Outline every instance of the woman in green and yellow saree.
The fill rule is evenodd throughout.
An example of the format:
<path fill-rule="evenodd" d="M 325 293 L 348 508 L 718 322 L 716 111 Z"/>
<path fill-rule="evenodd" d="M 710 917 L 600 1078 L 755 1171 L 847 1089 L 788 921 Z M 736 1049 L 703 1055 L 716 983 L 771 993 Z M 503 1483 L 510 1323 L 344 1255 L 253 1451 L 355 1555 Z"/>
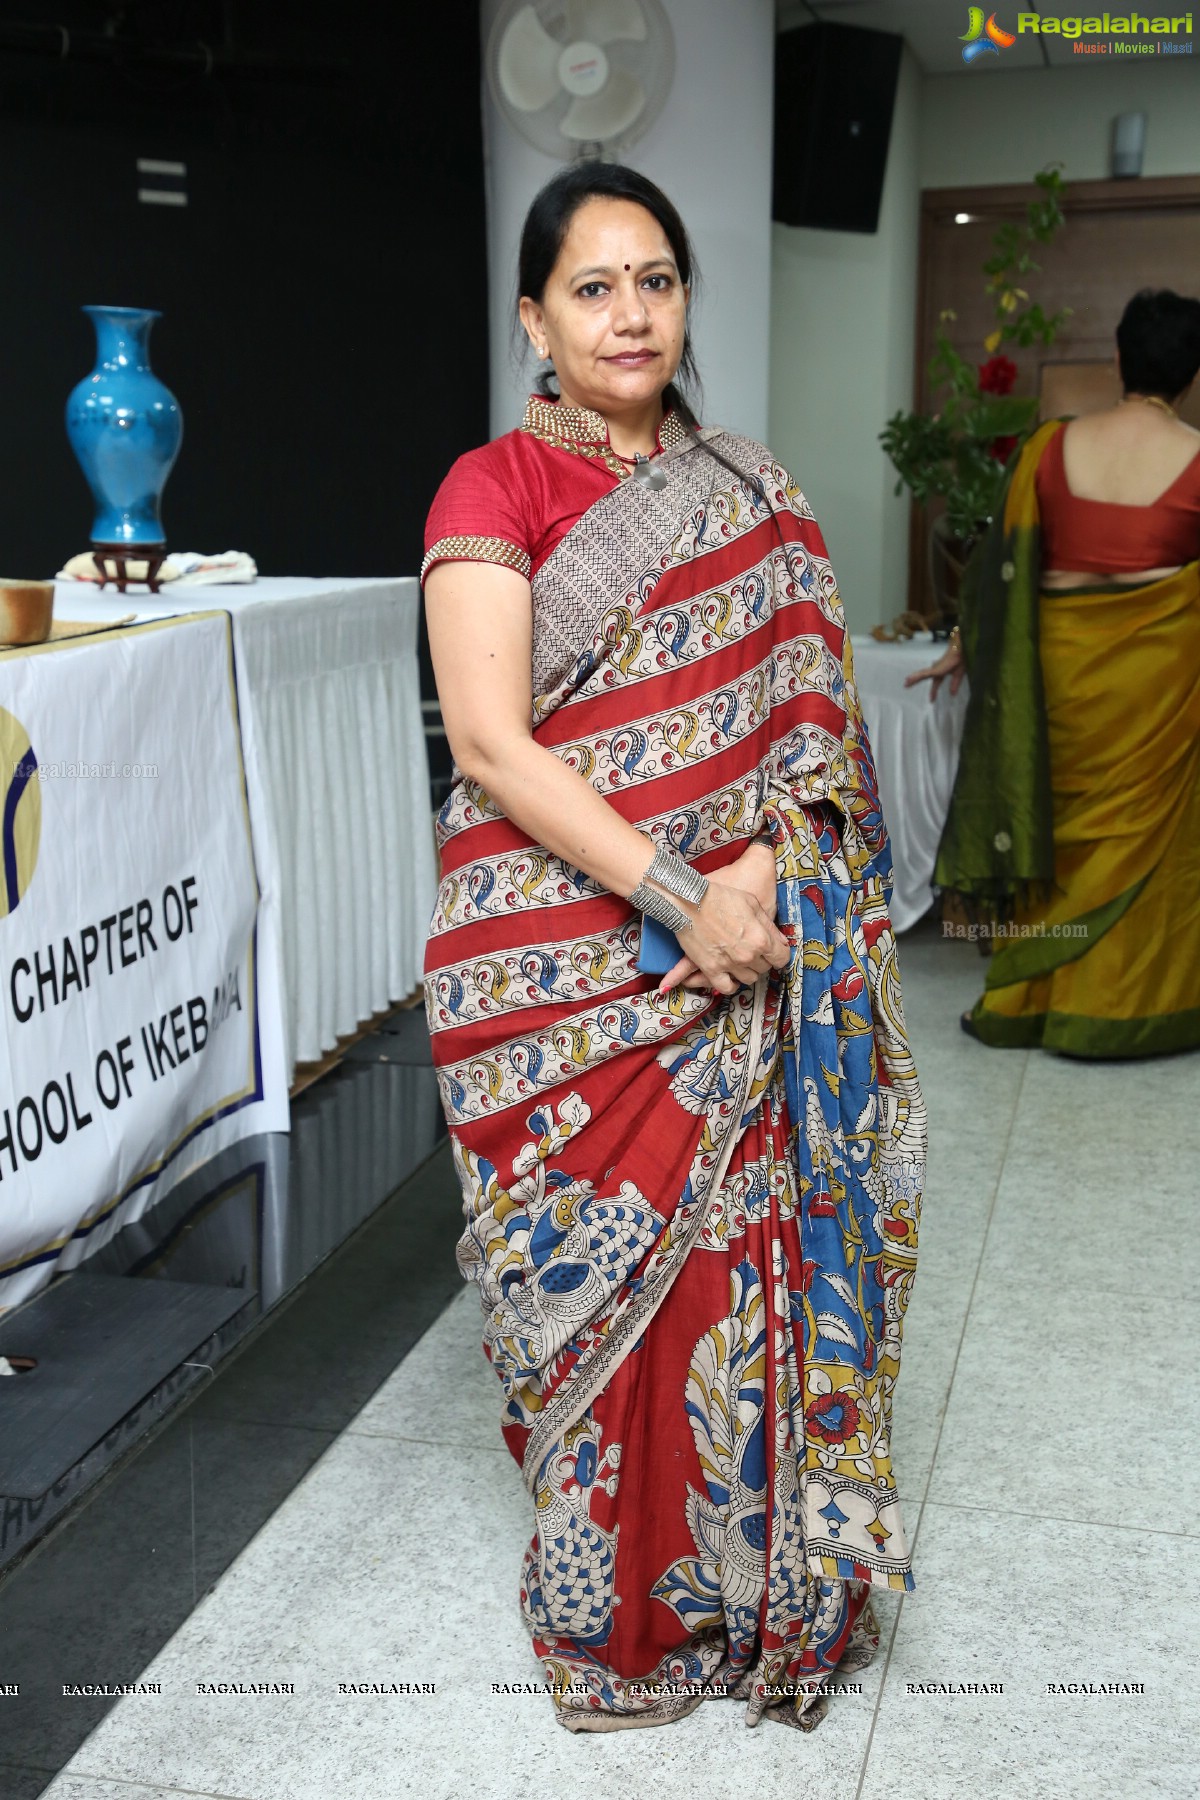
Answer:
<path fill-rule="evenodd" d="M 982 995 L 962 1024 L 989 1046 L 1041 1047 L 1086 1058 L 1139 1056 L 1200 1047 L 1200 436 L 1174 413 L 1200 366 L 1200 301 L 1146 291 L 1129 303 L 1117 335 L 1124 398 L 1105 412 L 1042 424 L 1021 451 L 963 597 L 963 649 L 972 689 L 956 786 L 935 872 L 936 885 L 959 893 L 992 921 L 995 943 Z"/>

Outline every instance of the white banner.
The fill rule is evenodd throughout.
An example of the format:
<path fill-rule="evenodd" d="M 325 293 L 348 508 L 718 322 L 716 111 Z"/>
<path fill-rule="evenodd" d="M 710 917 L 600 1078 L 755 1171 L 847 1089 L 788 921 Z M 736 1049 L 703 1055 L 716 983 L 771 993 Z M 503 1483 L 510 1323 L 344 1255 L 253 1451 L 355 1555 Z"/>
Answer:
<path fill-rule="evenodd" d="M 252 718 L 239 708 L 230 616 L 201 613 L 0 654 L 0 1309 L 25 1299 L 141 1213 L 192 1169 L 240 1137 L 289 1128 L 279 981 L 278 894 L 254 751 Z"/>

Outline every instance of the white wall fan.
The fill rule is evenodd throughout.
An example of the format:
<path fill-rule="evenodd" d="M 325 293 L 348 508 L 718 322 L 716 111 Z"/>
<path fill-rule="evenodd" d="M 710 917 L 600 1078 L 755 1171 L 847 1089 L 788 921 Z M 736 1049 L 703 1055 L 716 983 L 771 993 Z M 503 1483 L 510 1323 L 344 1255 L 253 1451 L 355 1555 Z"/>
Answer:
<path fill-rule="evenodd" d="M 659 114 L 669 93 L 674 67 L 674 37 L 661 0 L 508 0 L 495 22 L 488 42 L 488 74 L 497 103 L 514 128 L 540 151 L 559 160 L 615 155 L 640 138 Z"/>

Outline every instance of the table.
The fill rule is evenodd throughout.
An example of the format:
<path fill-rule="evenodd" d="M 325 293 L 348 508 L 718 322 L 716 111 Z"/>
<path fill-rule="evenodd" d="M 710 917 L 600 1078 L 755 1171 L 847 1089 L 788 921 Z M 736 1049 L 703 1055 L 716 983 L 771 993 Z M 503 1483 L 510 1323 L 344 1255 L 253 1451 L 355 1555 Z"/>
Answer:
<path fill-rule="evenodd" d="M 242 1139 L 289 1130 L 279 927 L 280 891 L 253 711 L 237 693 L 233 623 L 227 611 L 211 609 L 131 623 L 32 646 L 9 647 L 0 656 L 0 746 L 5 759 L 3 998 L 0 1015 L 0 1310 L 18 1304 L 137 1219 L 195 1168 Z"/>
<path fill-rule="evenodd" d="M 426 934 L 436 887 L 428 769 L 420 699 L 416 639 L 420 600 L 417 579 L 261 578 L 249 585 L 166 585 L 157 596 L 140 587 L 124 594 L 74 581 L 56 583 L 55 617 L 65 619 L 159 618 L 220 607 L 232 614 L 240 696 L 254 711 L 268 817 L 279 869 L 287 1069 L 318 1058 L 371 1014 L 408 995 L 420 983 Z"/>
<path fill-rule="evenodd" d="M 932 905 L 931 881 L 937 849 L 946 818 L 954 782 L 968 694 L 965 680 L 953 698 L 945 682 L 931 705 L 929 683 L 905 689 L 904 676 L 936 661 L 944 647 L 924 634 L 920 638 L 885 644 L 868 637 L 852 637 L 856 681 L 876 766 L 881 802 L 892 845 L 894 877 L 891 917 L 895 929 L 902 932 L 917 922 Z"/>

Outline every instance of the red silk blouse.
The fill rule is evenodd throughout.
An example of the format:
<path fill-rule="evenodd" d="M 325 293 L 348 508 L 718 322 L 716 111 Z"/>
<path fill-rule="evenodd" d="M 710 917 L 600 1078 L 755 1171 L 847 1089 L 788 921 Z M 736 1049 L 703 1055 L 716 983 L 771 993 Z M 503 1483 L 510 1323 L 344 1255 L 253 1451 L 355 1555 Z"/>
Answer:
<path fill-rule="evenodd" d="M 1045 569 L 1113 574 L 1186 564 L 1200 557 L 1200 452 L 1151 505 L 1100 502 L 1075 496 L 1067 485 L 1063 459 L 1064 427 L 1049 441 L 1038 463 L 1035 479 L 1042 528 L 1042 564 Z"/>
<path fill-rule="evenodd" d="M 529 398 L 522 426 L 456 459 L 436 494 L 427 519 L 421 582 L 435 563 L 446 560 L 486 561 L 509 566 L 531 579 L 567 532 L 599 498 L 632 472 L 612 449 L 604 417 L 591 409 L 567 407 L 536 395 Z M 656 438 L 660 451 L 684 440 L 686 431 L 676 412 L 666 413 Z"/>

